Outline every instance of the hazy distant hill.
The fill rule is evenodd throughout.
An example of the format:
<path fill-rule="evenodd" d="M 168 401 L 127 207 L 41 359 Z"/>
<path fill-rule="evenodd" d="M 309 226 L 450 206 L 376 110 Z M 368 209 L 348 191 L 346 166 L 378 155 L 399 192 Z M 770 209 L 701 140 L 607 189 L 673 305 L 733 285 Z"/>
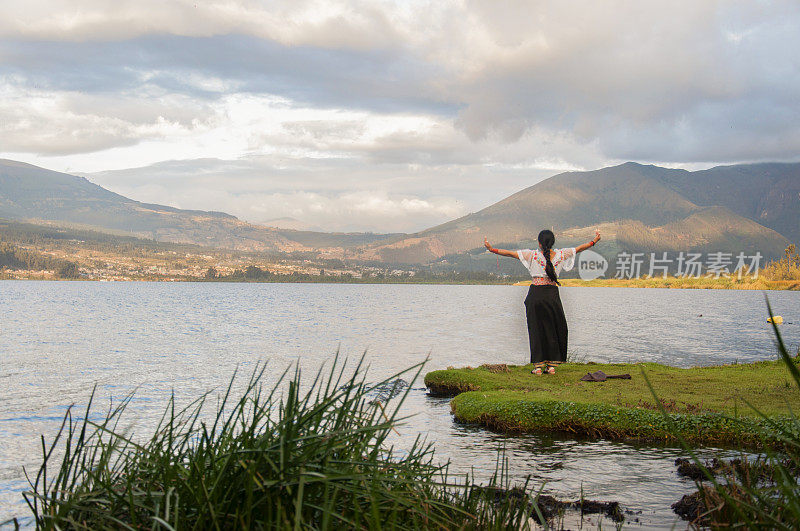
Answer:
<path fill-rule="evenodd" d="M 480 246 L 485 235 L 495 244 L 530 244 L 542 228 L 553 228 L 561 237 L 559 244 L 575 243 L 589 239 L 595 226 L 604 231 L 606 250 L 660 250 L 743 251 L 758 250 L 770 256 L 777 256 L 788 244 L 787 236 L 800 241 L 800 164 L 765 164 L 719 167 L 704 171 L 692 172 L 631 163 L 626 164 L 593 171 L 561 173 L 521 191 L 480 211 L 388 244 L 373 245 L 363 250 L 363 256 L 399 262 L 427 262 L 442 256 L 460 253 Z"/>
<path fill-rule="evenodd" d="M 320 248 L 336 248 L 363 245 L 378 241 L 385 241 L 391 235 L 319 233 L 260 226 L 246 223 L 231 215 L 220 212 L 184 210 L 161 205 L 142 203 L 109 191 L 80 177 L 44 169 L 24 163 L 0 159 L 0 218 L 31 220 L 49 220 L 119 232 L 160 241 L 196 244 L 213 247 L 257 251 L 305 251 Z"/>

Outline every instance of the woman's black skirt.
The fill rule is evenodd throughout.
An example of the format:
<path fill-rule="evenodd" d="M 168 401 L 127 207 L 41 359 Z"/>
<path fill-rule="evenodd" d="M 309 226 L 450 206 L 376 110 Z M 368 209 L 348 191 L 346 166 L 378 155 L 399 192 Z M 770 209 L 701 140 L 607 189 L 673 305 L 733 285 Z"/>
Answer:
<path fill-rule="evenodd" d="M 566 361 L 568 329 L 557 285 L 531 285 L 525 302 L 531 358 L 531 363 L 537 363 L 543 361 Z"/>

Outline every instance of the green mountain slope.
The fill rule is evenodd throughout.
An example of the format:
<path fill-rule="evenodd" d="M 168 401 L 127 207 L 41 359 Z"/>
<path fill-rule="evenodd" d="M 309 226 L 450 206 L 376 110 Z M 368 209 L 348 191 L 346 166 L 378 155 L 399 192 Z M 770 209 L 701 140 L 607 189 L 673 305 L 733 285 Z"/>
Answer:
<path fill-rule="evenodd" d="M 759 250 L 765 255 L 776 256 L 787 246 L 788 240 L 784 235 L 760 223 L 759 218 L 766 217 L 777 227 L 796 227 L 800 218 L 800 208 L 794 208 L 788 193 L 776 194 L 768 183 L 779 182 L 787 191 L 800 184 L 800 165 L 765 165 L 780 167 L 772 173 L 763 171 L 762 165 L 737 166 L 748 176 L 746 180 L 738 176 L 725 186 L 724 200 L 714 203 L 715 189 L 733 172 L 714 169 L 703 172 L 691 172 L 630 163 L 619 166 L 584 172 L 570 172 L 557 175 L 519 192 L 478 212 L 384 245 L 374 245 L 363 250 L 363 256 L 399 262 L 426 262 L 479 247 L 485 235 L 494 243 L 515 246 L 532 245 L 540 229 L 552 227 L 560 237 L 559 245 L 573 244 L 590 238 L 594 227 L 600 227 L 606 236 L 605 250 L 654 251 L 664 250 L 735 251 Z M 748 186 L 744 182 L 756 182 L 763 178 L 768 185 Z M 767 216 L 762 215 L 764 204 L 770 205 Z"/>
<path fill-rule="evenodd" d="M 685 197 L 690 197 L 694 203 L 703 206 L 717 205 L 726 207 L 744 217 L 752 219 L 782 234 L 794 242 L 800 242 L 800 164 L 774 163 L 763 163 L 729 166 L 722 166 L 695 172 L 672 172 L 662 176 L 662 182 Z"/>

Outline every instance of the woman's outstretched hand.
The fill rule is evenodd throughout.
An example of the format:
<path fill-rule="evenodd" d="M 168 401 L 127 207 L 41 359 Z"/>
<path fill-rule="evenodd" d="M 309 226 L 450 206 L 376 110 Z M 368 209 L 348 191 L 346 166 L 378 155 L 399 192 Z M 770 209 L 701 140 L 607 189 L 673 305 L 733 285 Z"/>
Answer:
<path fill-rule="evenodd" d="M 519 258 L 516 251 L 511 251 L 503 249 L 499 249 L 492 247 L 485 236 L 484 241 L 484 245 L 489 252 L 502 256 L 505 256 L 515 258 Z"/>
<path fill-rule="evenodd" d="M 600 242 L 601 237 L 599 229 L 595 229 L 595 235 L 594 239 L 587 243 L 579 245 L 575 247 L 576 252 L 581 252 L 595 245 L 599 240 Z"/>

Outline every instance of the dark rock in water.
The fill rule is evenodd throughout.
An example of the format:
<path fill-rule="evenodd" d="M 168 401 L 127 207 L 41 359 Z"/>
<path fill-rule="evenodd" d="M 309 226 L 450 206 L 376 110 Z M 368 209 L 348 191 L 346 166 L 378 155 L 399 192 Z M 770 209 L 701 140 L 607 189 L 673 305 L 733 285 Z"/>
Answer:
<path fill-rule="evenodd" d="M 373 385 L 369 384 L 364 384 L 365 391 L 364 395 L 369 397 L 368 404 L 373 404 L 386 402 L 398 395 L 411 385 L 406 380 L 399 378 L 394 380 L 388 381 Z M 358 385 L 354 386 L 346 384 L 339 387 L 338 390 L 342 392 L 352 391 L 361 386 Z"/>
<path fill-rule="evenodd" d="M 367 395 L 372 397 L 368 404 L 383 403 L 388 401 L 403 392 L 410 384 L 406 381 L 402 379 L 396 379 L 391 381 L 383 382 L 369 389 Z"/>
<path fill-rule="evenodd" d="M 763 485 L 774 484 L 776 476 L 790 473 L 796 480 L 800 473 L 800 469 L 793 460 L 787 459 L 780 462 L 758 458 L 752 460 L 736 458 L 728 460 L 712 459 L 700 464 L 686 458 L 677 458 L 675 463 L 679 475 L 695 480 L 699 489 L 693 493 L 685 495 L 670 507 L 682 518 L 700 527 L 710 525 L 710 518 L 728 519 L 732 510 L 728 504 L 731 499 L 747 499 L 740 496 L 750 487 L 741 485 Z M 725 478 L 719 485 L 713 487 L 703 481 L 709 480 L 708 474 Z M 706 504 L 706 498 L 711 500 L 711 517 Z"/>
<path fill-rule="evenodd" d="M 709 480 L 708 476 L 703 469 L 704 468 L 713 476 L 717 476 L 726 471 L 735 471 L 742 468 L 741 460 L 735 459 L 728 461 L 723 461 L 716 458 L 704 462 L 702 465 L 692 460 L 684 458 L 676 458 L 675 464 L 679 476 L 688 478 L 696 481 Z"/>
<path fill-rule="evenodd" d="M 494 491 L 494 498 L 495 502 L 499 503 L 509 499 L 523 500 L 528 498 L 528 493 L 521 487 L 516 486 L 509 489 L 498 488 L 496 487 L 489 490 Z"/>
<path fill-rule="evenodd" d="M 685 495 L 677 502 L 671 505 L 671 507 L 675 513 L 683 519 L 691 522 L 698 520 L 699 516 L 706 512 L 705 504 L 701 491 L 697 491 L 691 494 Z"/>
<path fill-rule="evenodd" d="M 615 501 L 611 502 L 602 502 L 590 500 L 583 500 L 581 501 L 573 502 L 573 506 L 580 510 L 581 514 L 603 514 L 615 522 L 622 522 L 625 518 L 619 502 Z"/>
<path fill-rule="evenodd" d="M 583 515 L 590 514 L 603 514 L 615 522 L 622 522 L 625 518 L 619 502 L 604 502 L 592 500 L 562 501 L 547 495 L 540 495 L 535 501 L 543 517 L 548 520 L 568 510 L 573 510 Z"/>
<path fill-rule="evenodd" d="M 679 476 L 688 478 L 696 481 L 706 479 L 707 477 L 701 466 L 693 461 L 685 458 L 679 458 L 674 461 L 677 468 L 677 472 Z M 712 467 L 706 467 L 713 474 L 716 470 Z"/>
<path fill-rule="evenodd" d="M 630 523 L 641 523 L 639 516 L 644 512 L 641 510 L 636 511 L 628 509 L 624 509 L 624 514 L 626 516 L 625 520 Z"/>
<path fill-rule="evenodd" d="M 534 518 L 539 519 L 539 514 L 546 521 L 551 520 L 559 515 L 569 511 L 574 511 L 582 515 L 593 514 L 603 514 L 615 522 L 623 522 L 625 518 L 619 502 L 605 502 L 590 500 L 562 501 L 548 495 L 540 495 L 531 501 Z M 512 500 L 525 500 L 529 499 L 527 492 L 518 486 L 510 489 L 495 488 L 490 489 L 494 494 L 494 503 L 501 503 Z M 547 523 L 539 521 L 540 525 Z"/>

